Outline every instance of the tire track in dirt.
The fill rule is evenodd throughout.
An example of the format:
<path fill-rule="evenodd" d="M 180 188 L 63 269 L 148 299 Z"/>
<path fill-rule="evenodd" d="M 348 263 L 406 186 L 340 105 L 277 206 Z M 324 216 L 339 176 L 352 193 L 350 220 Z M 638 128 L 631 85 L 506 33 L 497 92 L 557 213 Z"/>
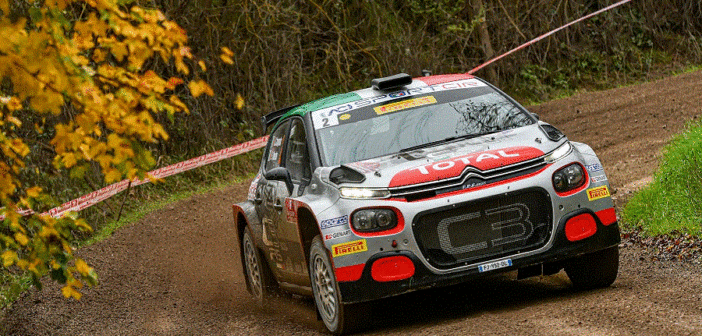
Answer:
<path fill-rule="evenodd" d="M 0 321 L 0 331 L 13 335 L 236 335 L 324 334 L 324 326 L 316 317 L 312 301 L 282 293 L 263 308 L 254 304 L 246 291 L 232 224 L 231 205 L 245 198 L 249 181 L 170 205 L 115 233 L 111 238 L 78 251 L 98 271 L 101 281 L 100 287 L 86 289 L 82 301 L 70 301 L 63 298 L 56 284 L 47 282 L 44 291 L 28 291 Z M 696 263 L 656 262 L 649 251 L 625 243 L 622 248 L 620 276 L 611 288 L 585 292 L 573 291 L 563 272 L 553 276 L 514 281 L 514 273 L 473 281 L 463 285 L 417 292 L 377 302 L 373 307 L 373 321 L 369 321 L 370 335 L 442 334 L 597 335 L 702 335 L 702 267 Z M 599 155 L 610 179 L 618 208 L 629 197 L 634 185 L 650 176 L 655 170 L 661 147 L 688 122 L 702 116 L 702 72 L 696 72 L 640 85 L 578 95 L 529 108 L 544 120 L 562 129 L 573 140 L 588 143 Z"/>

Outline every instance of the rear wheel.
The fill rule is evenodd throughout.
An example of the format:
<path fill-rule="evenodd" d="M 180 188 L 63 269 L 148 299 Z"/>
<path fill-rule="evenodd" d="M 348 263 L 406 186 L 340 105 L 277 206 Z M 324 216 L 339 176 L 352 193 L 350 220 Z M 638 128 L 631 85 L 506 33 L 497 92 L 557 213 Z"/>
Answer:
<path fill-rule="evenodd" d="M 575 287 L 579 289 L 590 289 L 608 287 L 614 282 L 617 276 L 619 263 L 619 258 L 618 245 L 610 248 L 581 256 L 571 261 L 565 268 L 566 273 Z"/>
<path fill-rule="evenodd" d="M 242 251 L 244 255 L 244 267 L 249 291 L 258 303 L 262 304 L 265 298 L 270 294 L 275 282 L 271 272 L 263 261 L 261 256 L 258 250 L 253 243 L 251 235 L 247 226 L 244 232 L 242 243 Z"/>
<path fill-rule="evenodd" d="M 328 330 L 335 334 L 341 334 L 350 332 L 357 327 L 364 314 L 366 305 L 350 304 L 345 304 L 341 302 L 341 297 L 330 257 L 320 237 L 319 235 L 313 239 L 310 249 L 309 268 L 314 300 L 321 318 Z"/>

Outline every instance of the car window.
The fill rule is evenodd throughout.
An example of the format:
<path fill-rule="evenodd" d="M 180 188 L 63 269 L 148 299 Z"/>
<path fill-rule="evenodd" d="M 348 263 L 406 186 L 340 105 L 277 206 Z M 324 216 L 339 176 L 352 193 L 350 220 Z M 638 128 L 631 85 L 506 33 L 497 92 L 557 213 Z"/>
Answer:
<path fill-rule="evenodd" d="M 286 140 L 290 123 L 286 122 L 274 130 L 275 131 L 271 134 L 270 141 L 270 146 L 266 158 L 265 166 L 265 170 L 268 171 L 274 168 L 281 166 L 282 156 L 282 151 L 285 145 Z"/>
<path fill-rule="evenodd" d="M 354 162 L 399 152 L 404 149 L 457 137 L 467 137 L 498 132 L 534 124 L 533 119 L 524 111 L 497 92 L 486 86 L 473 88 L 434 92 L 427 94 L 399 98 L 395 100 L 353 109 L 348 109 L 336 115 L 327 112 L 328 126 L 321 122 L 315 126 L 323 161 L 329 166 Z"/>
<path fill-rule="evenodd" d="M 296 119 L 292 121 L 289 141 L 288 143 L 285 164 L 290 173 L 292 180 L 296 181 L 309 180 L 311 176 L 309 155 L 307 149 L 305 128 L 301 119 Z"/>

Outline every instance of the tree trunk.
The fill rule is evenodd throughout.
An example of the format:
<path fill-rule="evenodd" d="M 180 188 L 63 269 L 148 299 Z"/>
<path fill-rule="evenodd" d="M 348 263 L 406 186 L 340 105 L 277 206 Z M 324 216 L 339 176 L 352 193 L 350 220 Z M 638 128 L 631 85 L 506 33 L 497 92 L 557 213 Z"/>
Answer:
<path fill-rule="evenodd" d="M 478 26 L 478 35 L 482 50 L 483 50 L 485 61 L 492 59 L 495 55 L 491 42 L 486 19 L 486 14 L 482 16 L 482 17 Z M 467 6 L 470 5 L 473 15 L 476 16 L 483 14 L 485 10 L 484 5 L 482 0 L 467 0 Z M 488 81 L 496 85 L 498 84 L 498 80 L 494 65 L 491 65 L 485 68 Z"/>

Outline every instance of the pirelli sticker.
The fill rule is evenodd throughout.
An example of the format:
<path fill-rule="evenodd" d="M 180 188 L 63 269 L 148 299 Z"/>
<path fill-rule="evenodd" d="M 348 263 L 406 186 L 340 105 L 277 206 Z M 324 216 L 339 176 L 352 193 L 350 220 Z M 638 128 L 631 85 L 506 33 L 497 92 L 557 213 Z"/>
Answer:
<path fill-rule="evenodd" d="M 590 189 L 587 190 L 587 194 L 589 201 L 592 201 L 607 197 L 611 196 L 610 195 L 608 188 L 605 184 L 604 186 L 599 187 Z"/>
<path fill-rule="evenodd" d="M 336 257 L 353 254 L 368 251 L 366 241 L 367 240 L 363 239 L 362 240 L 358 240 L 350 242 L 344 243 L 336 244 L 332 246 L 332 253 L 333 257 Z"/>
<path fill-rule="evenodd" d="M 409 99 L 405 100 L 380 106 L 374 108 L 374 111 L 379 115 L 416 107 L 438 103 L 434 96 L 426 96 L 424 97 Z"/>

